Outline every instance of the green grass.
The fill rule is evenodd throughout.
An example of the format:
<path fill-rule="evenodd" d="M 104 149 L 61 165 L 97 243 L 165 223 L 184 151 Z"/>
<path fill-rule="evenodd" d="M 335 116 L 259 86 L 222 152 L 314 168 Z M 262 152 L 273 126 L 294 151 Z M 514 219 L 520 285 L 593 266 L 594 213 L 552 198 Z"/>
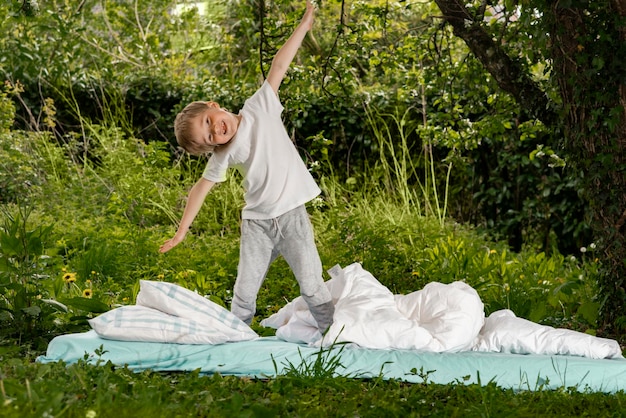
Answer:
<path fill-rule="evenodd" d="M 377 379 L 354 379 L 343 377 L 321 377 L 309 379 L 290 375 L 264 380 L 215 375 L 209 376 L 195 372 L 179 373 L 135 372 L 108 364 L 89 366 L 81 362 L 70 366 L 59 364 L 38 365 L 15 359 L 3 363 L 0 400 L 3 404 L 0 413 L 1 417 L 105 417 L 148 416 L 155 417 L 198 416 L 237 416 L 259 417 L 272 416 L 401 417 L 416 416 L 465 417 L 527 417 L 542 416 L 561 417 L 584 416 L 600 417 L 623 416 L 626 398 L 625 394 L 580 393 L 569 390 L 522 392 L 501 389 L 491 383 L 484 386 L 459 384 L 439 385 L 429 383 L 413 384 Z"/>
<path fill-rule="evenodd" d="M 171 163 L 163 147 L 156 143 L 147 145 L 123 136 L 118 128 L 84 124 L 92 144 L 93 160 L 83 161 L 73 154 L 78 137 L 60 145 L 47 135 L 0 131 L 0 159 L 4 171 L 21 175 L 1 176 L 0 271 L 0 417 L 265 416 L 622 416 L 624 394 L 581 393 L 570 389 L 514 392 L 487 385 L 431 384 L 425 372 L 423 384 L 336 376 L 337 358 L 322 353 L 311 363 L 276 365 L 287 370 L 284 375 L 264 380 L 182 373 L 135 372 L 108 364 L 40 364 L 33 362 L 55 335 L 88 330 L 86 319 L 107 308 L 134 303 L 140 279 L 174 281 L 228 307 L 237 269 L 241 191 L 236 177 L 212 191 L 185 242 L 164 256 L 157 251 L 160 244 L 174 233 L 187 190 L 201 172 L 204 162 L 186 158 Z M 446 212 L 432 197 L 432 189 L 427 194 L 396 179 L 417 174 L 408 163 L 390 165 L 380 181 L 380 170 L 359 185 L 334 178 L 331 169 L 322 170 L 323 197 L 309 208 L 325 268 L 359 262 L 395 293 L 406 293 L 422 288 L 427 282 L 464 280 L 477 289 L 488 312 L 507 307 L 520 316 L 551 325 L 560 325 L 593 333 L 597 308 L 595 281 L 597 263 L 591 251 L 576 259 L 527 251 L 518 254 L 469 227 L 435 215 Z M 258 299 L 257 320 L 268 316 L 300 293 L 286 262 L 279 259 L 271 268 Z"/>

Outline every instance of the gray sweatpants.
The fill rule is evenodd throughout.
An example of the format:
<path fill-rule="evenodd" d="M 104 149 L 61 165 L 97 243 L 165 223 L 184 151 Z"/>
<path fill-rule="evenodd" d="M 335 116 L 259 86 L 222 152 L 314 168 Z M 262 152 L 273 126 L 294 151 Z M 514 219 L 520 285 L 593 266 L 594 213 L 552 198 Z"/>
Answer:
<path fill-rule="evenodd" d="M 301 294 L 318 324 L 318 328 L 323 332 L 332 324 L 334 309 L 331 295 L 322 278 L 322 264 L 315 244 L 312 226 L 305 206 L 300 206 L 276 218 L 265 220 L 254 220 L 246 219 L 242 221 L 241 230 L 240 258 L 238 268 L 238 274 L 234 289 L 231 311 L 245 323 L 250 324 L 255 313 L 257 295 L 272 262 L 280 255 L 284 257 L 294 274 L 299 284 Z"/>

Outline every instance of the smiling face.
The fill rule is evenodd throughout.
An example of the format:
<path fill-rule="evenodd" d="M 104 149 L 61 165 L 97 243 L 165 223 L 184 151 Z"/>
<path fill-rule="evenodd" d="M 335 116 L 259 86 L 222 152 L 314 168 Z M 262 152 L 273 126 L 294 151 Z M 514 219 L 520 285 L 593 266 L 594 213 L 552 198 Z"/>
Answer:
<path fill-rule="evenodd" d="M 226 144 L 231 141 L 237 131 L 240 120 L 239 116 L 220 108 L 215 102 L 207 102 L 207 109 L 194 118 L 191 124 L 191 134 L 197 144 L 201 146 L 206 146 L 213 147 Z"/>

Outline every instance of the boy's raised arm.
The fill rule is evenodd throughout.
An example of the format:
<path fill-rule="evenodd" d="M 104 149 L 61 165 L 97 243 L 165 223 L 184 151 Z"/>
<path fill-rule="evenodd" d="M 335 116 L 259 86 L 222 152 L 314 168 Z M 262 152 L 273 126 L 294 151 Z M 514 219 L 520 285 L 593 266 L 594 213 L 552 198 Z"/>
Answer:
<path fill-rule="evenodd" d="M 314 18 L 315 8 L 310 0 L 307 0 L 305 13 L 300 23 L 286 42 L 279 50 L 273 59 L 268 75 L 267 79 L 273 90 L 277 93 L 281 83 L 303 40 L 307 33 L 312 27 Z"/>

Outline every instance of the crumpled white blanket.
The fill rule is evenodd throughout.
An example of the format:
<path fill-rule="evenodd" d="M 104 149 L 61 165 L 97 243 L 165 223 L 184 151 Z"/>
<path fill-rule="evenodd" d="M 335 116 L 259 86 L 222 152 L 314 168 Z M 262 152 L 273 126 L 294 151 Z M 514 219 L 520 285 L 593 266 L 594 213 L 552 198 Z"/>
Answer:
<path fill-rule="evenodd" d="M 323 337 L 317 329 L 316 323 L 302 297 L 297 297 L 271 316 L 261 322 L 262 326 L 275 328 L 277 337 L 289 342 L 306 343 L 316 346 L 328 346 L 338 343 L 352 343 L 364 348 L 387 349 L 408 349 L 433 352 L 455 352 L 468 351 L 503 352 L 525 354 L 572 355 L 594 358 L 622 358 L 621 349 L 616 341 L 592 336 L 579 332 L 540 325 L 516 316 L 509 310 L 496 311 L 485 319 L 484 306 L 477 292 L 467 284 L 459 281 L 449 284 L 431 282 L 422 289 L 406 295 L 394 295 L 357 262 L 343 269 L 337 266 L 330 270 L 331 280 L 326 282 L 335 303 L 334 322 Z"/>

